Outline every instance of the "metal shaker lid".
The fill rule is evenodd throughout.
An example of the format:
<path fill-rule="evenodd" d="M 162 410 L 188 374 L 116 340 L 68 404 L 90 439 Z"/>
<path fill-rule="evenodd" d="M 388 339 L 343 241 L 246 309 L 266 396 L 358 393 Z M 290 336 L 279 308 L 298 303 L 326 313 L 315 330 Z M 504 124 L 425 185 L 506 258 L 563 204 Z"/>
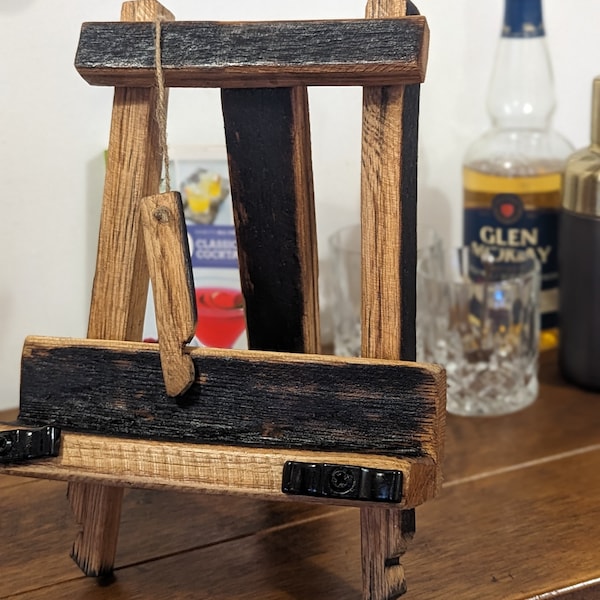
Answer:
<path fill-rule="evenodd" d="M 578 151 L 569 158 L 565 171 L 563 198 L 563 208 L 580 214 L 600 217 L 600 77 L 596 77 L 593 84 L 591 130 L 591 144 L 588 148 Z"/>

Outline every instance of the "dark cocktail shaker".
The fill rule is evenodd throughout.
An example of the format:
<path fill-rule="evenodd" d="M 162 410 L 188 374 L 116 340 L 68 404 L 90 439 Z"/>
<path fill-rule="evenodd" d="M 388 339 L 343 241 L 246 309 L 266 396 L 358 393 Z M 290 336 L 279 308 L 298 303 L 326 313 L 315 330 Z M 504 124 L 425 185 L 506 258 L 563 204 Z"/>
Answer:
<path fill-rule="evenodd" d="M 563 206 L 560 221 L 558 252 L 559 256 L 560 300 L 559 316 L 560 322 L 559 363 L 563 375 L 572 382 L 583 387 L 600 390 L 600 76 L 594 80 L 593 89 L 591 143 L 589 147 L 573 154 L 567 162 L 564 181 Z"/>

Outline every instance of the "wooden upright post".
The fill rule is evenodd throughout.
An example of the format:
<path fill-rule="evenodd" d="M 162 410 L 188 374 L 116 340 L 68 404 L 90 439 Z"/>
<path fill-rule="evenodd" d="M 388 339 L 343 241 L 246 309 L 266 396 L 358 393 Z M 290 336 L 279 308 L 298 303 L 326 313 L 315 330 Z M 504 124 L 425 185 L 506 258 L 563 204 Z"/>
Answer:
<path fill-rule="evenodd" d="M 416 314 L 416 183 L 418 108 L 419 97 L 418 84 L 378 87 L 364 87 L 361 189 L 362 259 L 362 357 L 416 360 L 415 318 Z M 415 521 L 414 509 L 404 510 L 367 507 L 361 509 L 361 533 L 364 600 L 391 600 L 407 592 L 401 557 L 406 550 L 408 541 L 414 535 Z M 367 0 L 366 18 L 400 17 L 418 12 L 408 0 Z"/>
<path fill-rule="evenodd" d="M 154 88 L 125 88 L 115 89 L 96 268 L 88 327 L 88 337 L 96 339 L 129 340 L 141 340 L 149 280 L 143 241 L 136 212 L 136 206 L 141 198 L 158 193 L 161 173 L 161 158 L 158 152 L 158 129 L 155 119 L 156 92 Z M 118 537 L 123 488 L 89 483 L 69 483 L 68 496 L 80 529 L 72 550 L 72 558 L 88 576 L 108 576 L 113 569 Z M 174 16 L 156 0 L 136 0 L 123 3 L 121 21 L 138 21 L 173 20 Z"/>

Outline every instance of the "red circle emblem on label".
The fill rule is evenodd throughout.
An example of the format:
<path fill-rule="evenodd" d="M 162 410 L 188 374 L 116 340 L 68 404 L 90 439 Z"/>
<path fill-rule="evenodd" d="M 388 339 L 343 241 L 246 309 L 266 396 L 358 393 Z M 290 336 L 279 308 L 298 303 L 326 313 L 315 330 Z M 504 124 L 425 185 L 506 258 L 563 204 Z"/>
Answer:
<path fill-rule="evenodd" d="M 515 223 L 520 219 L 523 214 L 524 209 L 522 200 L 517 194 L 499 194 L 492 199 L 492 211 L 495 219 L 502 225 L 510 225 Z"/>

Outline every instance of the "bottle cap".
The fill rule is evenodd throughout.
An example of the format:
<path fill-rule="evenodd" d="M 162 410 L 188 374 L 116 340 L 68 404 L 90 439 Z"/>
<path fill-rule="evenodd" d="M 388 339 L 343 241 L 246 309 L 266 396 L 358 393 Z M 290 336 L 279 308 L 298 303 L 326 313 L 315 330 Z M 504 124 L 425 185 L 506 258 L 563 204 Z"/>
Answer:
<path fill-rule="evenodd" d="M 600 217 L 600 77 L 596 77 L 593 83 L 593 89 L 591 129 L 591 146 L 585 150 L 577 152 L 569 159 L 565 170 L 563 200 L 562 204 L 564 209 L 583 215 Z"/>
<path fill-rule="evenodd" d="M 531 37 L 539 37 L 545 34 L 543 22 L 541 0 L 506 0 L 505 5 L 505 13 L 502 37 L 516 38 Z"/>

